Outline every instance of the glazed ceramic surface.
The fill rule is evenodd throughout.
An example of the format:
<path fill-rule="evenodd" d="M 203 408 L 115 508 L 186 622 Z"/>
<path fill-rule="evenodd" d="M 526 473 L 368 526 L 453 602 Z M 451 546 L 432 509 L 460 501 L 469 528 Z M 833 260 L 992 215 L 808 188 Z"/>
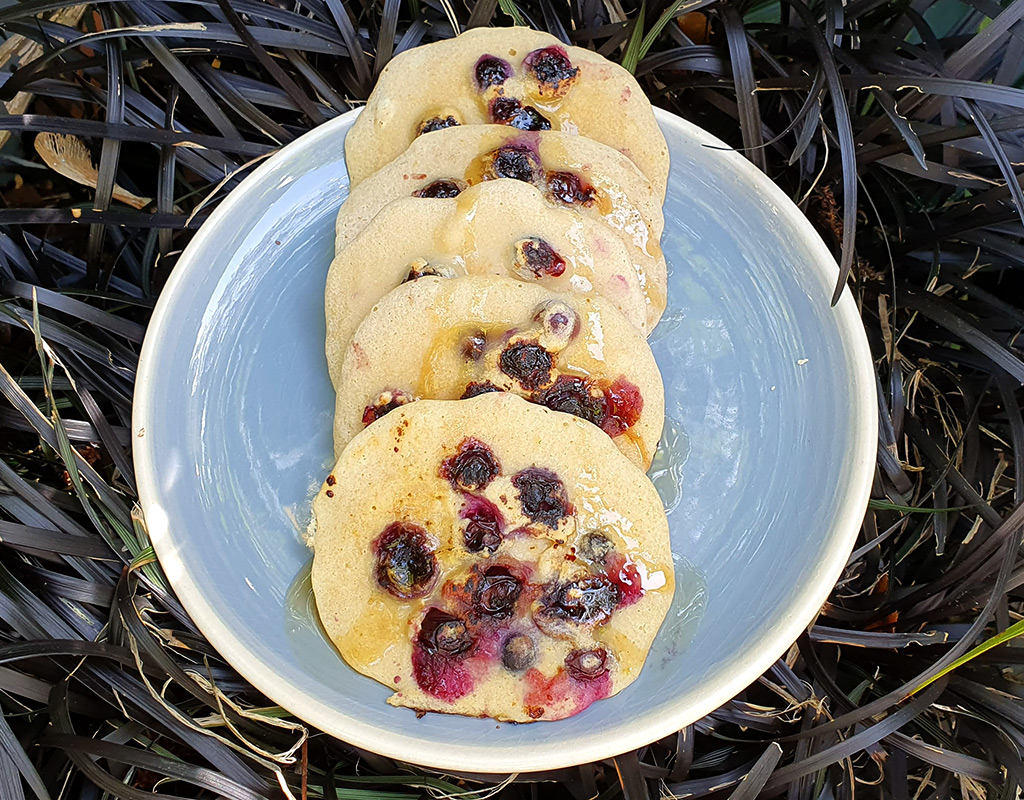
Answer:
<path fill-rule="evenodd" d="M 143 509 L 161 564 L 187 610 L 214 645 L 254 686 L 302 719 L 352 744 L 405 761 L 465 772 L 526 772 L 606 758 L 653 741 L 705 715 L 751 683 L 785 651 L 823 603 L 849 555 L 866 504 L 876 445 L 874 386 L 865 335 L 848 291 L 835 309 L 828 305 L 837 265 L 797 209 L 764 175 L 705 132 L 665 112 L 657 114 L 672 155 L 663 244 L 670 270 L 668 312 L 650 339 L 666 386 L 666 430 L 651 474 L 667 506 L 677 564 L 677 598 L 638 681 L 568 721 L 519 725 L 433 714 L 417 719 L 413 711 L 387 706 L 388 689 L 348 669 L 322 634 L 312 611 L 307 574 L 311 556 L 303 541 L 312 498 L 331 465 L 333 396 L 324 354 L 323 286 L 333 251 L 334 217 L 348 190 L 343 145 L 354 111 L 316 128 L 269 159 L 222 202 L 184 253 L 159 301 L 144 347 L 135 398 L 134 449 Z"/>

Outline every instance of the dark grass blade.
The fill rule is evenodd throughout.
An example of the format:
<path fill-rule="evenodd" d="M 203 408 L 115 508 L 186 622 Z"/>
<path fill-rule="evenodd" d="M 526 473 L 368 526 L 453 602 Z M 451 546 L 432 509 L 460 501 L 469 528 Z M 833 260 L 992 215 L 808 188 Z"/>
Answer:
<path fill-rule="evenodd" d="M 399 11 L 402 0 L 384 0 L 384 3 L 377 43 L 376 53 L 374 61 L 374 77 L 378 76 L 391 58 L 393 53 Z"/>
<path fill-rule="evenodd" d="M 760 170 L 765 171 L 767 166 L 761 129 L 761 117 L 755 90 L 755 81 L 750 53 L 742 20 L 737 10 L 732 5 L 723 5 L 720 9 L 728 43 L 739 112 L 739 121 L 744 151 L 747 156 Z"/>
<path fill-rule="evenodd" d="M 50 795 L 37 770 L 14 734 L 5 718 L 0 714 L 0 759 L 6 763 L 0 785 L 7 784 L 4 794 L 5 798 L 23 797 L 21 782 L 17 776 L 18 772 L 38 800 L 50 800 Z M 13 774 L 10 767 L 16 770 Z"/>
<path fill-rule="evenodd" d="M 121 50 L 117 42 L 111 41 L 104 44 L 104 49 L 107 62 L 106 123 L 117 125 L 123 124 L 125 108 L 122 87 L 123 82 Z M 121 151 L 121 142 L 113 139 L 104 139 L 101 148 L 94 203 L 94 207 L 100 210 L 107 210 L 112 199 Z M 94 265 L 97 261 L 102 247 L 105 230 L 102 225 L 93 224 L 90 229 L 87 257 L 87 262 Z M 108 9 L 101 9 L 101 17 L 106 28 L 113 24 L 113 16 Z"/>
<path fill-rule="evenodd" d="M 899 113 L 896 102 L 892 95 L 883 90 L 877 89 L 874 94 L 886 115 L 900 134 L 914 158 L 923 169 L 927 169 L 924 148 L 919 137 L 907 119 Z"/>
<path fill-rule="evenodd" d="M 363 45 L 359 39 L 348 13 L 346 6 L 339 0 L 325 0 L 333 20 L 342 36 L 347 51 L 350 55 L 360 93 L 368 93 L 371 87 L 372 80 L 369 62 L 363 50 Z"/>
<path fill-rule="evenodd" d="M 1014 0 L 995 17 L 992 22 L 977 33 L 965 44 L 949 56 L 945 62 L 945 70 L 949 76 L 975 78 L 979 71 L 978 66 L 986 57 L 990 57 L 995 45 L 1006 36 L 1012 27 L 1024 17 L 1024 1 Z"/>
<path fill-rule="evenodd" d="M 0 294 L 16 297 L 29 301 L 35 297 L 39 304 L 75 318 L 92 324 L 128 339 L 140 345 L 145 331 L 145 326 L 102 310 L 73 297 L 40 287 L 17 281 L 6 281 L 0 284 Z"/>
<path fill-rule="evenodd" d="M 8 757 L 6 753 L 0 753 L 0 789 L 5 797 L 11 798 L 11 800 L 21 800 L 25 797 L 20 776 L 15 763 Z"/>
<path fill-rule="evenodd" d="M 79 754 L 83 756 L 104 758 L 109 761 L 138 767 L 201 787 L 229 800 L 262 800 L 267 794 L 253 792 L 245 787 L 225 779 L 215 771 L 182 763 L 176 760 L 152 754 L 140 749 L 113 744 L 86 737 L 62 733 L 48 736 L 41 740 L 40 745 L 59 748 L 64 752 Z"/>
<path fill-rule="evenodd" d="M 218 0 L 219 7 L 241 40 L 256 57 L 259 62 L 315 125 L 325 121 L 319 110 L 295 82 L 272 58 L 231 5 L 225 0 Z"/>
<path fill-rule="evenodd" d="M 853 264 L 857 201 L 856 156 L 849 110 L 842 90 L 841 79 L 826 38 L 810 11 L 801 0 L 793 0 L 790 5 L 801 17 L 824 72 L 831 99 L 842 164 L 843 192 L 842 238 L 838 277 L 832 300 L 833 305 L 839 300 Z"/>
<path fill-rule="evenodd" d="M 994 340 L 955 312 L 948 302 L 934 296 L 907 292 L 902 299 L 905 304 L 927 316 L 977 349 L 1021 383 L 1024 383 L 1024 362 L 1005 346 Z"/>
<path fill-rule="evenodd" d="M 986 761 L 961 753 L 946 750 L 932 746 L 926 746 L 914 738 L 898 733 L 891 734 L 891 740 L 905 752 L 923 761 L 955 774 L 967 776 L 976 780 L 994 784 L 1002 782 L 1001 771 L 994 765 Z"/>
<path fill-rule="evenodd" d="M 189 145 L 215 150 L 221 150 L 245 156 L 256 156 L 264 154 L 270 150 L 269 146 L 247 142 L 236 137 L 225 139 L 204 135 L 135 127 L 124 125 L 119 126 L 88 120 L 69 119 L 36 115 L 22 115 L 18 116 L 0 117 L 0 130 L 25 131 L 48 131 L 83 136 L 99 136 L 121 140 L 156 144 Z"/>
<path fill-rule="evenodd" d="M 1021 218 L 1024 223 L 1024 192 L 1019 183 L 1019 179 L 1004 150 L 1002 145 L 977 102 L 968 101 L 967 105 L 982 135 L 989 147 L 994 160 L 1007 183 L 1007 188 Z M 1017 5 L 1024 10 L 1024 3 L 1018 0 Z"/>
<path fill-rule="evenodd" d="M 737 789 L 729 795 L 729 800 L 754 800 L 764 787 L 783 754 L 782 747 L 776 743 L 772 743 L 766 750 L 743 779 Z"/>
<path fill-rule="evenodd" d="M 922 695 L 884 720 L 869 727 L 841 742 L 826 748 L 802 760 L 775 771 L 765 785 L 766 790 L 783 786 L 800 777 L 807 775 L 856 753 L 868 746 L 895 732 L 924 712 L 943 690 L 945 684 L 936 684 L 928 693 Z"/>
<path fill-rule="evenodd" d="M 544 22 L 544 30 L 553 35 L 565 44 L 572 44 L 569 34 L 564 27 L 552 0 L 538 0 L 540 5 Z"/>
<path fill-rule="evenodd" d="M 0 225 L 68 225 L 75 226 L 86 225 L 94 222 L 114 226 L 145 228 L 187 229 L 196 230 L 208 215 L 143 214 L 138 212 L 104 211 L 77 208 L 71 209 L 36 208 L 24 209 L 0 209 Z"/>
<path fill-rule="evenodd" d="M 498 5 L 497 0 L 476 0 L 472 8 L 467 25 L 467 29 L 486 26 L 490 23 L 497 9 Z"/>
<path fill-rule="evenodd" d="M 4 545 L 29 551 L 37 555 L 41 553 L 57 553 L 88 558 L 111 559 L 112 555 L 108 546 L 101 541 L 70 536 L 42 528 L 38 528 L 0 520 L 0 539 Z"/>
<path fill-rule="evenodd" d="M 647 785 L 643 777 L 637 752 L 630 752 L 614 759 L 614 764 L 622 789 L 623 800 L 649 800 L 650 796 Z"/>
<path fill-rule="evenodd" d="M 234 86 L 232 81 L 221 74 L 221 71 L 213 68 L 209 65 L 203 63 L 197 66 L 197 73 L 204 81 L 221 99 L 224 103 L 229 104 L 256 129 L 278 144 L 285 144 L 295 139 L 294 135 L 263 112 L 247 98 L 245 94 Z"/>
<path fill-rule="evenodd" d="M 315 104 L 315 107 L 322 117 L 327 118 L 333 117 L 337 113 L 341 113 L 350 110 L 351 106 L 341 95 L 336 92 L 333 83 L 329 82 L 314 69 L 304 55 L 297 50 L 282 48 L 283 53 L 289 62 L 310 85 L 312 89 L 330 104 L 330 108 L 326 109 L 320 104 Z"/>

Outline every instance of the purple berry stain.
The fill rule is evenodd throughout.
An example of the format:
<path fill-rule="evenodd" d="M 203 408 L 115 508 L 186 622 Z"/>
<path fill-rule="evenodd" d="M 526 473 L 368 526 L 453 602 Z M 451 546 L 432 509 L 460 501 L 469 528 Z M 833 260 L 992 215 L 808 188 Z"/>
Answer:
<path fill-rule="evenodd" d="M 483 551 L 494 552 L 500 545 L 503 538 L 504 520 L 499 508 L 486 498 L 469 495 L 459 513 L 459 518 L 467 522 L 463 532 L 463 538 L 466 549 L 474 553 Z"/>
<path fill-rule="evenodd" d="M 472 677 L 462 661 L 472 653 L 474 642 L 464 621 L 437 608 L 430 608 L 423 617 L 418 635 L 414 643 L 412 655 L 413 674 L 420 688 L 429 695 L 448 702 L 453 702 L 469 693 L 473 687 Z"/>

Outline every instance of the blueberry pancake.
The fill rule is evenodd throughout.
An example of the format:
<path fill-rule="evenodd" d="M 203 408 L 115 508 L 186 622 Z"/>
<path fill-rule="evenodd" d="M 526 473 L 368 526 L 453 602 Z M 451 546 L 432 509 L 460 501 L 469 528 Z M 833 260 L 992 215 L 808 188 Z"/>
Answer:
<path fill-rule="evenodd" d="M 518 181 L 503 179 L 479 184 L 450 199 L 401 198 L 386 205 L 334 260 L 328 274 L 326 291 L 327 357 L 332 376 L 336 381 L 343 351 L 359 323 L 382 296 L 402 283 L 426 275 L 453 277 L 469 274 L 498 275 L 538 284 L 558 293 L 597 294 L 609 300 L 641 333 L 646 333 L 646 302 L 624 245 L 607 226 L 568 210 L 549 205 L 535 187 Z"/>
<path fill-rule="evenodd" d="M 419 399 L 454 400 L 497 391 L 512 392 L 539 404 L 574 415 L 603 430 L 632 462 L 644 469 L 648 468 L 660 438 L 664 414 L 663 384 L 647 340 L 609 303 L 597 295 L 557 295 L 537 285 L 496 276 L 426 277 L 401 285 L 380 299 L 359 326 L 345 350 L 337 384 L 334 436 L 336 455 L 363 428 L 402 405 Z"/>
<path fill-rule="evenodd" d="M 314 502 L 315 530 L 312 581 L 319 616 L 330 639 L 349 666 L 393 689 L 391 705 L 519 722 L 560 719 L 578 713 L 594 701 L 618 693 L 636 678 L 672 600 L 674 579 L 667 521 L 655 487 L 593 426 L 502 392 L 458 402 L 426 401 L 400 407 L 359 434 L 344 451 Z"/>
<path fill-rule="evenodd" d="M 660 200 L 649 181 L 627 157 L 609 147 L 583 137 L 557 132 L 523 132 L 497 125 L 473 125 L 441 129 L 418 137 L 404 153 L 355 187 L 339 211 L 336 227 L 336 253 L 341 252 L 387 203 L 402 197 L 453 198 L 470 186 L 503 177 L 534 185 L 552 206 L 569 208 L 611 227 L 626 246 L 638 280 L 646 298 L 648 330 L 653 329 L 664 310 L 667 272 L 659 242 L 664 222 Z"/>
<path fill-rule="evenodd" d="M 477 28 L 450 39 L 407 50 L 388 63 L 346 140 L 346 159 L 353 186 L 401 154 L 418 135 L 445 127 L 489 123 L 502 124 L 522 130 L 554 130 L 584 136 L 601 142 L 628 156 L 652 182 L 659 199 L 664 200 L 669 164 L 668 147 L 644 92 L 630 72 L 592 51 L 564 45 L 553 36 L 524 27 L 510 28 Z"/>

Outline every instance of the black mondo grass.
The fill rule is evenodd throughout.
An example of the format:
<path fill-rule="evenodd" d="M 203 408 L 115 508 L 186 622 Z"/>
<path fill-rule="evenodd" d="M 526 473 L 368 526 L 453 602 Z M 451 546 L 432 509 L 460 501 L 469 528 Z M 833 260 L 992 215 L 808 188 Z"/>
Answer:
<path fill-rule="evenodd" d="M 1024 1 L 877 1 L 547 0 L 200 0 L 69 3 L 28 0 L 0 8 L 0 100 L 0 395 L 0 798 L 400 798 L 417 796 L 627 798 L 1016 798 L 1024 784 L 1024 594 L 1024 475 L 1018 465 L 1024 451 L 1024 236 Z M 599 51 L 632 69 L 655 103 L 699 124 L 742 151 L 797 202 L 830 245 L 861 310 L 875 359 L 880 432 L 873 496 L 853 556 L 817 620 L 784 658 L 735 699 L 672 737 L 612 760 L 491 786 L 470 777 L 440 776 L 358 750 L 306 727 L 250 688 L 203 638 L 164 582 L 137 511 L 130 436 L 132 390 L 140 345 L 152 306 L 182 249 L 210 211 L 267 153 L 364 100 L 381 68 L 398 52 L 479 25 L 510 25 L 514 19 Z M 76 155 L 56 170 L 47 163 L 44 144 Z"/>

